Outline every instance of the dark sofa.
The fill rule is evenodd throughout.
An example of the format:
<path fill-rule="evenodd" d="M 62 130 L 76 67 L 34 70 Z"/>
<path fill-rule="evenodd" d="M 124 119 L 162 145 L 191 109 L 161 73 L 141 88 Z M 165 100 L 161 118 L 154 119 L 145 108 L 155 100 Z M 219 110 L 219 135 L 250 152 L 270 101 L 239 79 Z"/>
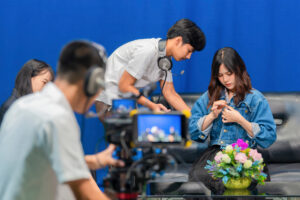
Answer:
<path fill-rule="evenodd" d="M 270 105 L 277 128 L 277 141 L 267 149 L 259 149 L 268 164 L 271 182 L 263 186 L 264 191 L 269 190 L 282 194 L 299 193 L 300 195 L 300 93 L 264 93 Z M 169 152 L 177 158 L 178 166 L 175 171 L 170 168 L 166 169 L 164 176 L 157 178 L 149 183 L 151 194 L 168 194 L 179 193 L 183 194 L 196 193 L 207 193 L 207 188 L 201 184 L 188 183 L 188 173 L 194 160 L 201 155 L 201 154 L 207 147 L 208 140 L 206 143 L 200 143 L 194 142 L 190 148 L 177 147 L 169 148 Z M 192 107 L 193 103 L 199 98 L 200 94 L 181 94 L 182 97 L 189 106 Z M 161 102 L 170 108 L 163 98 Z M 153 100 L 155 101 L 157 97 L 154 95 Z M 287 185 L 287 187 L 283 187 L 283 185 Z"/>

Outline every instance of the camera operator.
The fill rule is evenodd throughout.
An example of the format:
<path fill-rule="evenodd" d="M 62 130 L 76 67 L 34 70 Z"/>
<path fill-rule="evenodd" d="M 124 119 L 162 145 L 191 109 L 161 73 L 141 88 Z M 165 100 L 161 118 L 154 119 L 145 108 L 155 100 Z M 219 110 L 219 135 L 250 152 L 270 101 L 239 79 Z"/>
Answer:
<path fill-rule="evenodd" d="M 177 61 L 189 59 L 194 51 L 199 51 L 203 49 L 205 45 L 205 35 L 195 23 L 187 19 L 181 19 L 174 24 L 168 31 L 166 40 L 159 38 L 145 39 L 135 40 L 127 43 L 115 50 L 109 58 L 107 64 L 107 69 L 105 76 L 106 90 L 97 98 L 96 105 L 97 112 L 108 110 L 112 104 L 112 99 L 119 99 L 122 92 L 123 93 L 134 93 L 138 98 L 137 102 L 155 111 L 168 111 L 166 107 L 161 104 L 153 102 L 141 95 L 138 89 L 143 87 L 150 83 L 159 81 L 162 91 L 162 93 L 169 104 L 179 111 L 190 109 L 175 90 L 172 80 L 172 72 L 171 74 L 172 63 L 171 56 Z M 103 120 L 100 116 L 101 122 Z"/>
<path fill-rule="evenodd" d="M 80 130 L 73 112 L 85 113 L 94 101 L 104 87 L 105 60 L 103 55 L 105 55 L 104 48 L 100 48 L 94 44 L 86 41 L 73 41 L 65 46 L 60 55 L 57 72 L 57 77 L 54 83 L 48 83 L 41 92 L 22 97 L 15 102 L 8 111 L 4 118 L 0 132 L 0 158 L 1 162 L 0 173 L 0 199 L 51 200 L 55 199 L 58 186 L 62 183 L 69 185 L 74 194 L 77 199 L 108 199 L 101 191 L 91 176 L 88 166 L 92 169 L 103 167 L 108 164 L 121 164 L 110 157 L 115 146 L 111 146 L 101 153 L 84 157 L 82 146 L 80 140 Z"/>

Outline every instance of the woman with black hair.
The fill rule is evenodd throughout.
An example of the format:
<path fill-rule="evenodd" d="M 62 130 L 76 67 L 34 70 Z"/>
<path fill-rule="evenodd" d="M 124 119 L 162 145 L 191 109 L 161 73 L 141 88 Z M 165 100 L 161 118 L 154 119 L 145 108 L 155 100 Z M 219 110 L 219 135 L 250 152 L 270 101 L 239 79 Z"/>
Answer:
<path fill-rule="evenodd" d="M 54 73 L 51 67 L 51 66 L 44 62 L 36 59 L 31 59 L 25 63 L 21 69 L 18 73 L 15 82 L 15 87 L 14 87 L 11 95 L 2 105 L 0 109 L 0 125 L 1 125 L 4 115 L 8 109 L 16 99 L 25 95 L 30 94 L 34 92 L 40 91 L 49 81 L 53 81 L 54 79 Z"/>
<path fill-rule="evenodd" d="M 267 148 L 275 142 L 276 138 L 276 127 L 270 107 L 265 97 L 259 91 L 252 88 L 251 81 L 244 62 L 240 56 L 233 48 L 225 47 L 217 51 L 214 55 L 211 72 L 211 80 L 207 91 L 197 100 L 192 109 L 192 115 L 189 124 L 189 131 L 192 139 L 199 142 L 204 142 L 210 135 L 210 141 L 209 146 L 194 164 L 189 174 L 189 181 L 202 181 L 212 190 L 220 192 L 224 187 L 220 180 L 213 180 L 204 168 L 208 160 L 214 160 L 216 153 L 220 151 L 222 147 L 234 143 L 239 139 L 246 141 L 252 149 L 258 147 Z"/>

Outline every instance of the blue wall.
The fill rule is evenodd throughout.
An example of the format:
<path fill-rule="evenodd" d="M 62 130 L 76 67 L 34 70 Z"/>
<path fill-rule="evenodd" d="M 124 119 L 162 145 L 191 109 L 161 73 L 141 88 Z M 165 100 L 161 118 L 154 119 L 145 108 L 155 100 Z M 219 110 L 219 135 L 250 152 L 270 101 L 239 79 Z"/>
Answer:
<path fill-rule="evenodd" d="M 262 91 L 300 91 L 300 66 L 300 23 L 300 0 L 294 0 L 161 0 L 42 0 L 11 0 L 1 1 L 0 12 L 0 82 L 1 86 L 0 104 L 9 96 L 14 84 L 14 79 L 21 66 L 28 60 L 32 58 L 37 58 L 45 61 L 55 68 L 59 53 L 63 45 L 73 39 L 86 39 L 93 40 L 102 44 L 106 47 L 109 54 L 120 45 L 133 39 L 153 37 L 164 37 L 169 27 L 182 18 L 188 18 L 196 22 L 203 30 L 207 37 L 207 47 L 201 52 L 193 54 L 191 60 L 175 63 L 175 74 L 184 69 L 186 73 L 182 76 L 174 76 L 174 82 L 178 92 L 203 92 L 207 88 L 210 77 L 210 67 L 213 55 L 217 49 L 226 46 L 230 46 L 238 50 L 245 62 L 252 80 L 253 86 Z M 83 140 L 84 148 L 87 153 L 94 153 L 98 141 L 100 141 L 100 150 L 104 147 L 103 138 L 103 128 L 96 118 L 85 122 L 85 134 Z"/>

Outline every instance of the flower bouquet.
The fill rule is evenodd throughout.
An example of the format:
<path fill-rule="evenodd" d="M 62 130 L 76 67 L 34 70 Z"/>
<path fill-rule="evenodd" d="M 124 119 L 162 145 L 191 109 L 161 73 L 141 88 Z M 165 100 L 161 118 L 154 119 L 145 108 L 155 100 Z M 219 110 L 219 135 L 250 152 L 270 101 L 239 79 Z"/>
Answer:
<path fill-rule="evenodd" d="M 221 178 L 226 188 L 231 189 L 237 189 L 248 188 L 254 178 L 258 183 L 263 185 L 265 180 L 267 176 L 263 171 L 264 165 L 262 155 L 258 153 L 256 149 L 252 149 L 248 147 L 248 143 L 244 142 L 242 139 L 238 139 L 237 142 L 227 146 L 221 151 L 216 154 L 213 161 L 207 160 L 207 164 L 205 167 L 214 179 Z"/>

